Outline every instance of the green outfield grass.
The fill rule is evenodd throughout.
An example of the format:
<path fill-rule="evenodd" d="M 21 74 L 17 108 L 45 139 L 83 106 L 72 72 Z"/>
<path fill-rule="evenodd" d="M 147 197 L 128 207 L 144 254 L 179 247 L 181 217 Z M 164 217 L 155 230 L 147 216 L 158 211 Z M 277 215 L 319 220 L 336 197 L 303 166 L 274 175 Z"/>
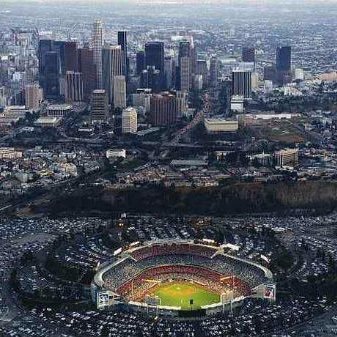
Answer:
<path fill-rule="evenodd" d="M 220 302 L 220 295 L 214 292 L 210 291 L 203 287 L 199 285 L 186 282 L 172 282 L 160 285 L 154 290 L 153 295 L 158 296 L 161 300 L 161 305 L 166 306 L 173 306 L 180 307 L 184 310 L 191 310 L 190 301 L 193 298 L 193 303 L 192 310 L 200 309 L 201 306 L 207 305 Z"/>

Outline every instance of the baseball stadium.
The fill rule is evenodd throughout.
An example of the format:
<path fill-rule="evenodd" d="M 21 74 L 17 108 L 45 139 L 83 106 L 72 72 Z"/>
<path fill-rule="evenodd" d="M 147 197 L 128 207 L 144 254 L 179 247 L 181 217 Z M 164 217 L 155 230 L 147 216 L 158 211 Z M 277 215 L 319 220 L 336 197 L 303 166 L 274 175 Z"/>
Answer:
<path fill-rule="evenodd" d="M 136 242 L 125 248 L 116 251 L 113 260 L 105 263 L 99 267 L 92 283 L 92 298 L 98 308 L 115 307 L 121 307 L 146 312 L 150 314 L 178 317 L 191 316 L 205 316 L 226 310 L 230 310 L 239 305 L 247 297 L 257 297 L 275 301 L 275 287 L 272 273 L 265 267 L 252 261 L 243 259 L 230 254 L 226 246 L 219 246 L 209 240 L 201 241 L 168 241 L 154 241 L 142 243 Z"/>

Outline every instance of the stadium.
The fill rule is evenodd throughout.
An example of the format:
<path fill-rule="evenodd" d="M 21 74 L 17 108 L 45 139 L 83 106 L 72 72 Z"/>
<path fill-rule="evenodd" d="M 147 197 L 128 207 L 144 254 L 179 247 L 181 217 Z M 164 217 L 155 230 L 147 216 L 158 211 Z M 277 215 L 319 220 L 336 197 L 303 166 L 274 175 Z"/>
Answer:
<path fill-rule="evenodd" d="M 275 287 L 272 273 L 262 265 L 228 254 L 228 245 L 217 246 L 209 240 L 197 241 L 153 241 L 142 243 L 136 242 L 125 248 L 117 250 L 114 255 L 114 259 L 99 266 L 91 286 L 92 298 L 97 308 L 118 307 L 130 310 L 143 311 L 149 314 L 177 317 L 205 316 L 232 309 L 242 303 L 245 298 L 250 297 L 264 298 L 272 301 L 275 300 Z"/>

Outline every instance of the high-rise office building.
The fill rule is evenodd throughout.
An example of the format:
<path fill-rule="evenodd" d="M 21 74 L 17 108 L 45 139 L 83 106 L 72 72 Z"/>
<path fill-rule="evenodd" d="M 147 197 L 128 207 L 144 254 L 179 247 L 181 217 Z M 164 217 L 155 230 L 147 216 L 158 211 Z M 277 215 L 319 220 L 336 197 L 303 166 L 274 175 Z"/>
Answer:
<path fill-rule="evenodd" d="M 176 96 L 167 92 L 163 92 L 165 93 L 157 94 L 153 95 L 150 100 L 150 122 L 155 126 L 168 126 L 176 123 L 178 115 L 177 105 L 177 101 Z"/>
<path fill-rule="evenodd" d="M 153 91 L 152 92 L 156 93 L 160 92 L 161 88 L 161 80 L 160 71 L 158 70 L 153 66 L 148 66 L 147 69 L 142 71 L 140 81 L 141 88 L 147 89 L 151 89 Z"/>
<path fill-rule="evenodd" d="M 72 71 L 77 72 L 78 70 L 78 57 L 77 42 L 67 41 L 64 45 L 64 55 L 65 61 L 64 59 L 65 67 L 65 71 Z"/>
<path fill-rule="evenodd" d="M 146 68 L 145 63 L 145 52 L 143 51 L 138 51 L 136 54 L 136 74 L 139 75 L 140 75 L 145 68 Z"/>
<path fill-rule="evenodd" d="M 38 55 L 39 63 L 39 67 L 40 80 L 41 82 L 42 78 L 41 76 L 44 74 L 45 64 L 45 59 L 46 53 L 52 51 L 53 49 L 53 40 L 40 40 L 39 43 Z"/>
<path fill-rule="evenodd" d="M 172 57 L 168 56 L 166 56 L 164 62 L 164 69 L 165 83 L 165 87 L 169 89 L 171 89 L 173 85 L 173 67 L 174 63 Z"/>
<path fill-rule="evenodd" d="M 92 123 L 103 123 L 108 121 L 108 101 L 107 96 L 105 90 L 101 89 L 97 89 L 93 91 L 91 101 L 91 119 Z"/>
<path fill-rule="evenodd" d="M 180 117 L 187 111 L 188 107 L 188 93 L 183 91 L 176 91 L 175 93 L 177 104 L 177 116 Z"/>
<path fill-rule="evenodd" d="M 66 42 L 64 41 L 53 41 L 53 51 L 57 52 L 59 60 L 60 74 L 61 77 L 65 75 L 66 71 L 66 57 L 65 50 Z"/>
<path fill-rule="evenodd" d="M 251 98 L 252 92 L 252 71 L 250 70 L 243 70 L 239 68 L 238 69 L 234 69 L 232 73 L 232 94 L 236 96 L 242 96 L 245 98 Z"/>
<path fill-rule="evenodd" d="M 96 67 L 97 79 L 97 84 L 98 88 L 102 88 L 102 54 L 103 36 L 103 32 L 102 21 L 98 20 L 94 22 L 93 29 L 92 41 L 93 53 L 93 57 L 94 63 Z"/>
<path fill-rule="evenodd" d="M 210 64 L 209 79 L 209 85 L 213 87 L 216 87 L 218 83 L 218 61 L 217 57 L 213 55 L 210 60 Z"/>
<path fill-rule="evenodd" d="M 242 61 L 244 62 L 255 63 L 256 61 L 256 53 L 255 48 L 244 47 L 242 50 Z"/>
<path fill-rule="evenodd" d="M 83 96 L 84 101 L 89 102 L 91 97 L 92 92 L 97 88 L 97 73 L 93 58 L 93 50 L 86 46 L 82 48 L 78 49 L 78 70 L 82 73 L 83 87 Z"/>
<path fill-rule="evenodd" d="M 123 70 L 123 74 L 124 76 L 128 76 L 129 70 L 129 62 L 128 58 L 127 37 L 127 32 L 125 31 L 118 31 L 118 45 L 120 45 L 123 53 L 123 64 L 122 62 Z"/>
<path fill-rule="evenodd" d="M 208 74 L 207 61 L 205 60 L 197 60 L 196 67 L 196 75 L 201 75 L 202 77 L 203 87 L 207 86 L 208 82 Z"/>
<path fill-rule="evenodd" d="M 113 98 L 113 102 L 114 108 L 125 108 L 126 106 L 126 79 L 124 75 L 120 75 L 122 76 L 114 76 L 114 81 Z"/>
<path fill-rule="evenodd" d="M 52 40 L 39 40 L 39 49 L 38 53 L 39 61 L 39 83 L 43 90 L 45 98 L 51 99 L 55 99 L 59 98 L 60 94 L 60 87 L 61 65 L 60 54 L 58 50 L 55 46 L 56 42 Z"/>
<path fill-rule="evenodd" d="M 192 60 L 191 43 L 188 41 L 181 41 L 179 44 L 178 64 L 179 70 L 179 82 L 178 89 L 182 91 L 188 91 L 191 89 L 192 79 Z"/>
<path fill-rule="evenodd" d="M 276 51 L 276 69 L 277 71 L 281 71 L 290 72 L 291 68 L 291 47 L 289 46 L 286 46 L 282 47 L 278 47 Z"/>
<path fill-rule="evenodd" d="M 51 99 L 55 99 L 59 98 L 60 94 L 60 61 L 58 53 L 54 51 L 50 51 L 45 54 L 45 62 L 44 75 L 43 73 L 44 79 L 44 85 L 43 89 L 45 97 Z"/>
<path fill-rule="evenodd" d="M 181 91 L 185 91 L 188 92 L 191 88 L 191 75 L 192 77 L 191 70 L 191 58 L 189 57 L 184 57 L 186 56 L 179 58 L 180 62 L 180 67 L 179 65 L 180 73 L 180 84 L 179 88 Z"/>
<path fill-rule="evenodd" d="M 71 71 L 67 71 L 66 74 L 66 79 L 65 98 L 66 102 L 70 103 L 75 102 L 79 102 L 83 101 L 84 94 L 83 85 L 82 73 Z"/>
<path fill-rule="evenodd" d="M 149 42 L 145 44 L 145 65 L 148 66 L 154 67 L 158 70 L 160 71 L 161 85 L 163 85 L 164 81 L 164 42 L 154 41 L 153 42 Z"/>
<path fill-rule="evenodd" d="M 291 48 L 290 46 L 286 46 L 284 47 L 278 47 L 276 51 L 276 64 L 277 80 L 278 84 L 283 85 L 287 83 L 291 82 Z"/>
<path fill-rule="evenodd" d="M 124 109 L 122 113 L 122 132 L 123 134 L 132 133 L 136 133 L 137 131 L 137 112 L 135 108 L 129 107 L 125 109 Z"/>
<path fill-rule="evenodd" d="M 26 108 L 35 111 L 39 110 L 41 103 L 43 99 L 43 91 L 41 87 L 37 84 L 29 84 L 25 86 L 25 104 Z"/>
<path fill-rule="evenodd" d="M 102 52 L 102 64 L 103 74 L 102 79 L 103 87 L 108 95 L 109 103 L 112 104 L 114 100 L 114 77 L 123 75 L 123 52 L 120 45 L 116 46 L 104 45 Z"/>

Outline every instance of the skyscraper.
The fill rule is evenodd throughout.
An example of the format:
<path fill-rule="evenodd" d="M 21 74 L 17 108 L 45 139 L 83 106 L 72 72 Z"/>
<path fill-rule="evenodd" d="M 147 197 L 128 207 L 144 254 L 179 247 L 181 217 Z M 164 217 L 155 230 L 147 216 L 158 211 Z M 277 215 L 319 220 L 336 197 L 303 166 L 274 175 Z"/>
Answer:
<path fill-rule="evenodd" d="M 234 69 L 232 73 L 232 94 L 235 95 L 242 96 L 245 98 L 251 98 L 252 90 L 252 74 L 251 70 L 245 70 L 238 68 L 239 69 Z"/>
<path fill-rule="evenodd" d="M 123 134 L 130 133 L 136 133 L 137 131 L 137 113 L 136 109 L 135 109 L 131 107 L 124 109 L 122 113 L 122 132 Z"/>
<path fill-rule="evenodd" d="M 40 107 L 41 103 L 43 99 L 43 92 L 39 85 L 37 84 L 29 84 L 25 86 L 25 104 L 26 108 L 32 110 L 37 111 Z"/>
<path fill-rule="evenodd" d="M 128 56 L 127 51 L 128 53 L 127 44 L 127 32 L 125 31 L 118 31 L 118 45 L 120 45 L 123 53 L 123 75 L 126 76 L 128 75 L 129 69 L 129 65 Z"/>
<path fill-rule="evenodd" d="M 165 93 L 153 95 L 150 100 L 150 122 L 155 126 L 168 126 L 176 123 L 178 115 L 177 102 L 176 96 L 172 94 L 165 92 Z"/>
<path fill-rule="evenodd" d="M 43 90 L 45 98 L 50 98 L 55 99 L 59 98 L 60 94 L 60 83 L 61 67 L 60 56 L 59 52 L 55 46 L 56 42 L 52 40 L 39 40 L 39 49 L 38 53 L 39 59 L 39 83 Z"/>
<path fill-rule="evenodd" d="M 276 51 L 276 70 L 277 74 L 276 75 L 278 84 L 283 85 L 291 81 L 291 47 L 289 46 L 285 46 L 283 47 L 278 47 Z"/>
<path fill-rule="evenodd" d="M 102 81 L 103 87 L 108 95 L 109 103 L 112 104 L 114 100 L 113 95 L 114 97 L 114 77 L 123 75 L 123 52 L 120 45 L 116 46 L 104 45 L 102 52 L 102 66 L 103 72 Z"/>
<path fill-rule="evenodd" d="M 180 58 L 180 67 L 179 65 L 180 73 L 180 83 L 179 90 L 187 92 L 191 89 L 191 61 L 190 57 L 187 57 L 185 56 Z"/>
<path fill-rule="evenodd" d="M 43 78 L 44 76 L 43 89 L 46 98 L 55 99 L 59 98 L 60 94 L 60 61 L 58 53 L 54 51 L 50 51 L 45 54 L 45 62 L 44 71 Z"/>
<path fill-rule="evenodd" d="M 151 89 L 153 93 L 158 93 L 161 89 L 161 80 L 160 71 L 158 70 L 153 66 L 148 66 L 147 69 L 143 70 L 141 74 L 140 84 L 142 88 L 149 89 Z"/>
<path fill-rule="evenodd" d="M 42 80 L 41 74 L 42 75 L 44 74 L 45 64 L 45 59 L 46 53 L 52 51 L 53 49 L 53 40 L 40 40 L 39 43 L 38 55 L 39 61 L 39 66 L 40 80 Z"/>
<path fill-rule="evenodd" d="M 179 45 L 178 65 L 179 69 L 179 82 L 178 89 L 182 91 L 189 91 L 191 87 L 192 81 L 192 62 L 191 43 L 188 41 L 181 41 Z"/>
<path fill-rule="evenodd" d="M 82 74 L 83 86 L 83 90 L 84 100 L 88 102 L 91 97 L 92 91 L 97 88 L 97 74 L 96 67 L 93 60 L 93 50 L 86 46 L 82 48 L 78 49 L 78 69 Z"/>
<path fill-rule="evenodd" d="M 99 89 L 97 89 L 93 91 L 91 101 L 91 119 L 92 123 L 103 123 L 108 121 L 108 101 L 107 96 L 105 90 Z"/>
<path fill-rule="evenodd" d="M 213 55 L 210 60 L 210 71 L 209 82 L 210 86 L 214 86 L 213 87 L 217 86 L 218 80 L 218 60 L 216 56 L 214 55 Z"/>
<path fill-rule="evenodd" d="M 286 46 L 282 47 L 278 47 L 276 51 L 276 69 L 277 71 L 286 72 L 290 72 L 291 68 L 291 47 L 289 46 Z"/>
<path fill-rule="evenodd" d="M 96 66 L 97 80 L 97 84 L 98 88 L 102 88 L 102 52 L 103 38 L 103 34 L 102 21 L 98 20 L 94 22 L 93 29 L 92 41 L 93 51 L 93 59 L 94 63 Z"/>
<path fill-rule="evenodd" d="M 136 74 L 139 75 L 140 75 L 145 68 L 145 52 L 143 51 L 138 51 L 136 54 Z"/>
<path fill-rule="evenodd" d="M 78 56 L 77 43 L 75 42 L 69 41 L 64 43 L 64 54 L 65 62 L 64 60 L 65 66 L 65 71 L 72 71 L 77 72 L 78 70 Z"/>
<path fill-rule="evenodd" d="M 207 86 L 208 82 L 208 71 L 207 64 L 206 60 L 197 60 L 196 67 L 196 74 L 202 76 L 203 86 Z"/>
<path fill-rule="evenodd" d="M 164 81 L 164 44 L 163 42 L 153 41 L 154 42 L 149 42 L 145 44 L 145 65 L 148 66 L 154 67 L 158 70 L 160 71 L 161 85 L 163 85 Z"/>
<path fill-rule="evenodd" d="M 125 108 L 126 106 L 126 79 L 124 75 L 120 75 L 122 76 L 114 76 L 114 83 L 113 98 L 113 102 L 114 108 Z"/>
<path fill-rule="evenodd" d="M 165 87 L 169 89 L 171 89 L 173 85 L 173 67 L 174 63 L 172 57 L 168 56 L 166 56 L 164 62 L 164 69 L 165 83 Z"/>
<path fill-rule="evenodd" d="M 67 71 L 66 75 L 66 79 L 65 100 L 70 103 L 83 101 L 83 92 L 84 92 L 83 88 L 83 84 L 82 73 L 71 71 Z"/>

